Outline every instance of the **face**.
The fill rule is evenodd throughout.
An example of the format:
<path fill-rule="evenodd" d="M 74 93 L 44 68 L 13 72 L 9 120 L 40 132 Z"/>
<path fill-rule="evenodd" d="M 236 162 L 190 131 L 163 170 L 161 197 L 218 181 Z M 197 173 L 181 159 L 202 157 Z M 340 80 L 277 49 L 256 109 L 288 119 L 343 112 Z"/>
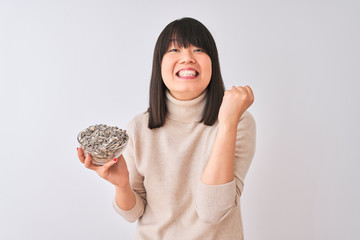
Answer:
<path fill-rule="evenodd" d="M 208 85 L 210 81 L 212 72 L 211 63 L 211 59 L 204 50 L 195 46 L 191 45 L 187 48 L 181 48 L 174 42 L 172 42 L 163 57 L 161 65 L 161 72 L 164 83 L 169 90 L 172 96 L 179 100 L 191 100 L 201 95 Z"/>

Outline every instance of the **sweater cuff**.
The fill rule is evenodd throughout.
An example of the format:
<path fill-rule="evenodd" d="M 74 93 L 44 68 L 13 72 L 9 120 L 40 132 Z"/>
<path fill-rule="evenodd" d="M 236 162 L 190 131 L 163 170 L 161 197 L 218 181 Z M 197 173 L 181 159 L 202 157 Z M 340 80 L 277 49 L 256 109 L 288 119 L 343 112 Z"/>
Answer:
<path fill-rule="evenodd" d="M 235 179 L 231 180 L 233 181 L 224 184 L 218 185 L 207 185 L 200 181 L 198 188 L 196 200 L 197 211 L 199 216 L 204 222 L 213 223 L 219 222 L 234 205 L 236 197 L 236 186 Z"/>
<path fill-rule="evenodd" d="M 113 203 L 113 207 L 117 213 L 123 217 L 126 220 L 130 222 L 134 222 L 143 214 L 144 210 L 144 203 L 142 199 L 138 194 L 134 192 L 136 200 L 135 206 L 131 209 L 129 210 L 123 210 L 118 206 L 114 196 Z"/>

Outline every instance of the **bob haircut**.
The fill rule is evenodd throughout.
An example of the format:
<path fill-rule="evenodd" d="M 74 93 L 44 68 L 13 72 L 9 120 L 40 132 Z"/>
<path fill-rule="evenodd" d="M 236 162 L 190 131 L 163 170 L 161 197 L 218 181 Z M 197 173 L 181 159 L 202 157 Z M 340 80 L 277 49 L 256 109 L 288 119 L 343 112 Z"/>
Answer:
<path fill-rule="evenodd" d="M 217 48 L 214 40 L 208 29 L 200 22 L 192 18 L 183 18 L 174 21 L 168 24 L 161 33 L 158 38 L 154 50 L 152 70 L 150 85 L 149 104 L 148 113 L 149 111 L 149 118 L 148 127 L 151 129 L 158 128 L 164 125 L 167 111 L 166 102 L 166 92 L 167 88 L 164 84 L 161 73 L 161 64 L 164 55 L 167 51 L 170 43 L 175 40 L 179 47 L 183 47 L 187 48 L 191 45 L 201 48 L 207 53 L 211 60 L 212 72 L 210 81 L 206 89 L 207 93 L 206 98 L 206 104 L 200 122 L 204 122 L 205 125 L 211 126 L 217 121 L 220 105 L 221 105 L 225 89 L 220 70 Z"/>

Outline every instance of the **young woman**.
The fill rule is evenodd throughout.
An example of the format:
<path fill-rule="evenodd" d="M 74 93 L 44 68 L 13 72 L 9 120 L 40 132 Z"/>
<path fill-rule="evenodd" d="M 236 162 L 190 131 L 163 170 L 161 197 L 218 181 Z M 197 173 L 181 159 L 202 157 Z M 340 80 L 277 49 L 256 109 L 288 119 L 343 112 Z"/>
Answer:
<path fill-rule="evenodd" d="M 79 159 L 86 167 L 95 171 L 115 186 L 115 197 L 113 203 L 115 210 L 129 222 L 137 221 L 136 239 L 186 239 L 190 240 L 243 239 L 243 233 L 240 209 L 240 196 L 243 190 L 244 180 L 255 152 L 255 120 L 247 110 L 254 100 L 254 96 L 250 87 L 234 87 L 230 90 L 225 91 L 221 75 L 216 45 L 208 29 L 200 22 L 191 18 L 183 18 L 172 22 L 162 31 L 155 46 L 150 87 L 149 111 L 138 115 L 128 124 L 127 129 L 130 139 L 124 155 L 102 166 L 92 165 L 90 155 L 85 157 L 80 148 L 78 152 Z"/>

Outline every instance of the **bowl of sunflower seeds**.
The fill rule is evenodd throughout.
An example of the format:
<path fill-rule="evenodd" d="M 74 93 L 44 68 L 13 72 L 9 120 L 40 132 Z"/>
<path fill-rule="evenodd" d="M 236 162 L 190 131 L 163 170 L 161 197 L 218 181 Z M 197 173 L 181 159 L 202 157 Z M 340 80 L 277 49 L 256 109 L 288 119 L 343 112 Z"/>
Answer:
<path fill-rule="evenodd" d="M 129 137 L 125 130 L 119 128 L 115 126 L 108 126 L 105 124 L 96 124 L 90 126 L 79 133 L 77 137 L 80 147 L 84 150 L 84 154 L 90 154 L 92 158 L 93 163 L 97 165 L 103 165 L 107 162 L 114 159 L 119 157 L 125 149 L 129 139 Z"/>

